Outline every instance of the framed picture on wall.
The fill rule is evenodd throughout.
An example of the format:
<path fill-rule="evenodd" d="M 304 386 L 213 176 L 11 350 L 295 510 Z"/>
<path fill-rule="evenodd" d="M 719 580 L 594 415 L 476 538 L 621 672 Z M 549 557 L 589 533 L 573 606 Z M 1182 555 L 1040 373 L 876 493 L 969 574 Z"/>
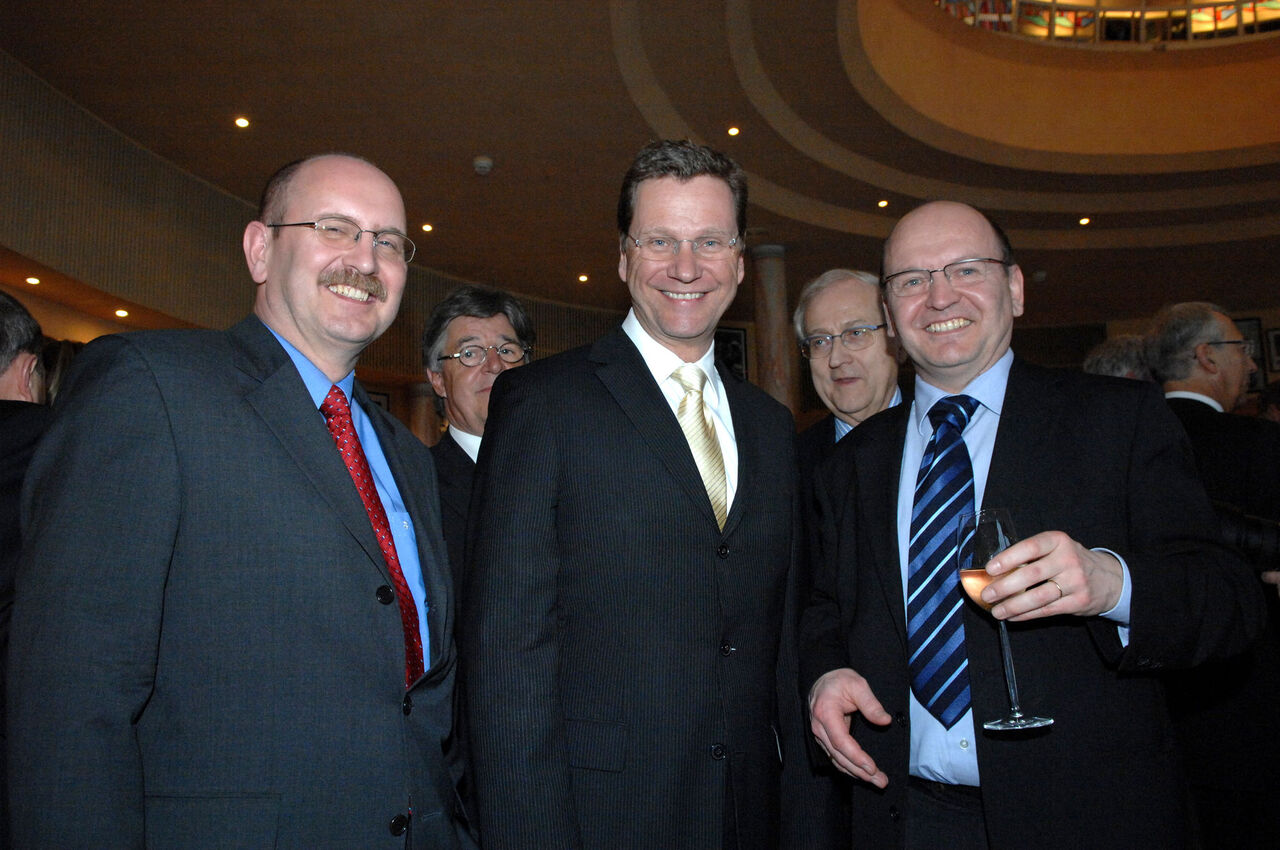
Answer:
<path fill-rule="evenodd" d="M 1257 318 L 1234 319 L 1244 339 L 1252 343 L 1254 351 L 1259 354 L 1254 359 L 1258 369 L 1250 377 L 1248 392 L 1260 392 L 1266 384 L 1268 363 L 1264 360 L 1261 319 Z"/>
<path fill-rule="evenodd" d="M 749 360 L 750 356 L 747 328 L 721 324 L 717 326 L 714 336 L 716 359 L 721 362 L 734 374 L 743 380 L 750 380 Z"/>
<path fill-rule="evenodd" d="M 1266 330 L 1267 347 L 1266 345 L 1267 371 L 1274 373 L 1280 373 L 1280 328 Z"/>

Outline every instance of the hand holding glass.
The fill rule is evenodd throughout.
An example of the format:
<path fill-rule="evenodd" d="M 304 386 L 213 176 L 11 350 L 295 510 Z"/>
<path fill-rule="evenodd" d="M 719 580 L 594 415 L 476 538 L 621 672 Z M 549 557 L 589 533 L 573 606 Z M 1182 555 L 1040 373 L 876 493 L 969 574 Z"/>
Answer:
<path fill-rule="evenodd" d="M 981 598 L 981 592 L 995 579 L 985 569 L 986 563 L 1018 539 L 1007 510 L 990 509 L 960 515 L 957 551 L 961 567 L 958 573 L 961 585 L 967 596 L 989 613 L 992 605 Z M 1032 729 L 1050 725 L 1054 722 L 1052 718 L 1024 716 L 1021 710 L 1007 627 L 1003 619 L 998 621 L 1004 669 L 1011 710 L 1006 717 L 984 723 L 983 728 L 994 731 Z"/>

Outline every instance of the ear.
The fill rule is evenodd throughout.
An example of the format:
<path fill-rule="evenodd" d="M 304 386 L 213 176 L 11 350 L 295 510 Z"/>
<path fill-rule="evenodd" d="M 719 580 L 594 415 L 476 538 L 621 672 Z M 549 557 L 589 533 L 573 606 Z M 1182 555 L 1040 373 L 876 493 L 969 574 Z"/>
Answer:
<path fill-rule="evenodd" d="M 628 258 L 625 246 L 620 240 L 620 254 L 618 268 L 619 277 L 624 283 L 628 281 Z"/>
<path fill-rule="evenodd" d="M 19 352 L 15 357 L 12 365 L 16 370 L 16 390 L 19 400 L 34 403 L 39 403 L 33 378 L 38 362 L 38 356 L 29 352 Z"/>
<path fill-rule="evenodd" d="M 882 309 L 886 325 L 886 335 L 891 339 L 898 340 L 898 336 L 895 325 L 893 316 L 887 301 L 882 298 Z"/>
<path fill-rule="evenodd" d="M 1022 271 L 1019 266 L 1015 264 L 1009 268 L 1009 285 L 1013 310 L 1012 314 L 1015 318 L 1024 314 L 1024 280 Z"/>
<path fill-rule="evenodd" d="M 435 394 L 441 398 L 448 398 L 445 387 L 443 373 L 438 371 L 428 370 L 427 375 Z"/>
<path fill-rule="evenodd" d="M 260 221 L 252 221 L 247 225 L 243 238 L 243 247 L 247 264 L 252 278 L 258 284 L 265 283 L 267 278 L 267 267 L 271 249 L 271 235 L 270 228 Z"/>
<path fill-rule="evenodd" d="M 1205 372 L 1211 374 L 1216 374 L 1219 370 L 1214 355 L 1214 347 L 1206 343 L 1198 343 L 1193 350 L 1193 356 L 1199 368 Z"/>
<path fill-rule="evenodd" d="M 737 260 L 737 282 L 741 284 L 745 276 L 745 252 L 739 252 Z"/>

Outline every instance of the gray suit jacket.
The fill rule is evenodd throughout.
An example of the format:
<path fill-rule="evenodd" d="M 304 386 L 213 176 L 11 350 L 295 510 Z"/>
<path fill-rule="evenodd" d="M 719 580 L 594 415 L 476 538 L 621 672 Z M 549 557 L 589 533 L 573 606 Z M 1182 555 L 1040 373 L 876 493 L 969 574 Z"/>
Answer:
<path fill-rule="evenodd" d="M 453 778 L 442 751 L 450 730 L 455 657 L 452 641 L 452 589 L 440 532 L 434 471 L 427 448 L 375 406 L 357 383 L 353 396 L 369 415 L 414 524 L 429 597 L 430 655 L 427 673 L 405 693 L 402 628 L 384 560 L 359 497 L 316 407 L 286 353 L 256 317 L 225 332 L 191 331 L 132 334 L 95 341 L 77 359 L 70 389 L 31 467 L 23 498 L 27 547 L 20 568 L 13 624 L 9 700 L 10 771 L 16 847 L 456 847 Z M 400 818 L 413 807 L 407 836 Z"/>
<path fill-rule="evenodd" d="M 717 848 L 726 837 L 742 850 L 776 847 L 779 767 L 774 678 L 793 541 L 794 431 L 788 411 L 752 385 L 724 375 L 740 459 L 737 491 L 722 533 L 678 421 L 632 342 L 618 329 L 594 345 L 505 372 L 495 385 L 477 475 L 460 644 L 463 650 L 482 839 L 486 848 Z"/>

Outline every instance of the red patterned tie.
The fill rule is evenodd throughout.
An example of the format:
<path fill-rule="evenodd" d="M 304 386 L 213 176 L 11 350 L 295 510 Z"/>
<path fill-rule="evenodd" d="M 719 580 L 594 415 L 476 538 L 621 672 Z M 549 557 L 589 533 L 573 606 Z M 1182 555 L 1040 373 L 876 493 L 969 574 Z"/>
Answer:
<path fill-rule="evenodd" d="M 328 428 L 339 450 L 363 502 L 385 559 L 394 585 L 401 614 L 405 646 L 405 679 L 406 688 L 424 674 L 423 651 L 417 610 L 402 571 L 386 515 L 368 466 L 367 460 L 353 426 L 348 401 L 340 388 L 334 384 L 319 409 L 325 417 Z"/>

